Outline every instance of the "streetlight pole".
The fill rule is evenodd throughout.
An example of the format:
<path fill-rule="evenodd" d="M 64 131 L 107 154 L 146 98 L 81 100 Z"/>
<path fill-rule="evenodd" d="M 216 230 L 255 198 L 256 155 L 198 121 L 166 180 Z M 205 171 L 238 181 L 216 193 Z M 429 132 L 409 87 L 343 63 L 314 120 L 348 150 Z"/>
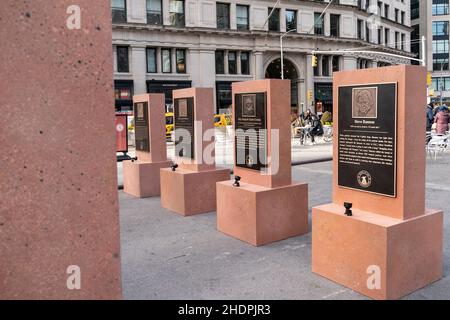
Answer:
<path fill-rule="evenodd" d="M 291 32 L 296 31 L 296 29 L 291 29 L 280 36 L 280 53 L 281 71 L 281 79 L 284 79 L 284 68 L 283 45 L 283 37 L 290 33 Z"/>

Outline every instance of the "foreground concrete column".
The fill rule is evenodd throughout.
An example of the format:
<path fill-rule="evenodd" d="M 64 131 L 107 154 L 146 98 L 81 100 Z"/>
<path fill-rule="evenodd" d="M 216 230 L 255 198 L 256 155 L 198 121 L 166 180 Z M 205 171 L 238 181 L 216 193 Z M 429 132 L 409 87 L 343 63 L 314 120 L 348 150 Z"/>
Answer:
<path fill-rule="evenodd" d="M 52 1 L 42 0 L 25 1 L 3 0 L 0 9 L 0 38 L 5 44 L 0 51 L 0 86 L 2 90 L 0 126 L 1 163 L 0 182 L 0 299 L 121 299 L 120 252 L 114 117 L 111 14 L 110 0 L 79 0 L 75 2 L 67 0 Z"/>

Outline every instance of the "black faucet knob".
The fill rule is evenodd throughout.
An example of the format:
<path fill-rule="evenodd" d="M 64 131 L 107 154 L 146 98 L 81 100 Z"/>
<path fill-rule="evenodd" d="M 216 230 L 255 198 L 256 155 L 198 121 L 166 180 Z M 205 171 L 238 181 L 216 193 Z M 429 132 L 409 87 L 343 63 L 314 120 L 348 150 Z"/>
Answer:
<path fill-rule="evenodd" d="M 233 184 L 234 187 L 240 187 L 240 183 L 241 177 L 239 176 L 235 176 L 235 182 Z"/>
<path fill-rule="evenodd" d="M 176 171 L 177 167 L 178 169 L 178 164 L 175 164 L 171 166 L 172 171 Z"/>
<path fill-rule="evenodd" d="M 345 210 L 346 208 L 345 215 L 350 216 L 352 216 L 352 212 L 351 207 L 352 209 L 352 203 L 345 202 L 344 204 Z"/>

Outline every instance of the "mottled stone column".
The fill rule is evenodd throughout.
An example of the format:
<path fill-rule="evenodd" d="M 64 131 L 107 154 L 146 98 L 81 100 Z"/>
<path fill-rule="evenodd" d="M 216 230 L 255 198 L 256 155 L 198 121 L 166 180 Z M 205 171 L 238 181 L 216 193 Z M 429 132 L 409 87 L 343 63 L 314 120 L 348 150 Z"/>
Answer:
<path fill-rule="evenodd" d="M 115 149 L 111 13 L 110 0 L 61 0 L 57 1 L 39 0 L 27 1 L 3 0 L 0 9 L 0 38 L 4 44 L 0 52 L 0 86 L 2 94 L 0 105 L 2 112 L 0 119 L 1 168 L 0 173 L 0 299 L 121 299 L 119 223 Z"/>

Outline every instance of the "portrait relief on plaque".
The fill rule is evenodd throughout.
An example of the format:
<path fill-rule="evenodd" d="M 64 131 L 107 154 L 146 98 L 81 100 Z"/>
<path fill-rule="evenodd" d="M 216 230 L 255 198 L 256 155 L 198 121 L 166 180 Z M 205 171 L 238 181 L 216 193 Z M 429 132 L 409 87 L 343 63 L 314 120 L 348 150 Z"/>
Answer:
<path fill-rule="evenodd" d="M 137 112 L 137 116 L 139 119 L 143 119 L 144 117 L 144 104 L 142 103 L 138 103 L 136 104 Z"/>
<path fill-rule="evenodd" d="M 187 99 L 180 99 L 178 103 L 179 113 L 178 112 L 179 117 L 183 117 L 184 118 L 188 116 L 187 105 Z"/>
<path fill-rule="evenodd" d="M 242 116 L 245 117 L 256 117 L 256 97 L 255 93 L 250 95 L 243 95 L 242 98 Z"/>
<path fill-rule="evenodd" d="M 377 102 L 377 93 L 378 87 L 365 87 L 361 88 L 353 88 L 352 97 L 352 118 L 370 118 L 374 119 L 378 117 Z"/>

